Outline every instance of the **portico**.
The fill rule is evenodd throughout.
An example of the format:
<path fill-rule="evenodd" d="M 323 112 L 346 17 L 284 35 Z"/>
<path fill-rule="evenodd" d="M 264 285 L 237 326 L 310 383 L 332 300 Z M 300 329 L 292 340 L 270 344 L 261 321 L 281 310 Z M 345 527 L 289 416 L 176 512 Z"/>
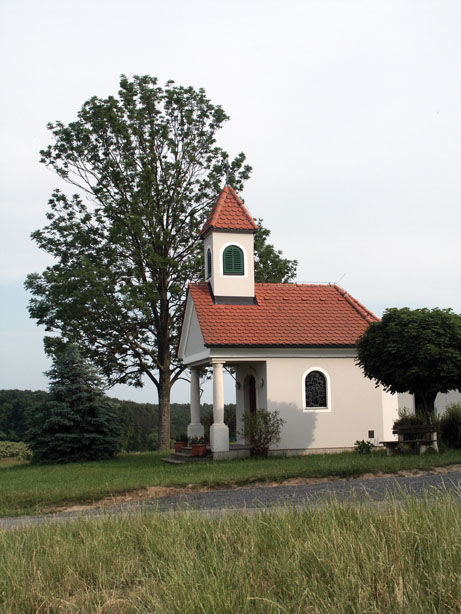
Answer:
<path fill-rule="evenodd" d="M 228 427 L 224 422 L 224 395 L 223 368 L 224 362 L 219 360 L 214 360 L 211 362 L 213 370 L 213 423 L 210 429 L 210 444 L 212 452 L 225 452 L 229 451 L 229 431 Z M 190 408 L 191 417 L 191 421 L 188 426 L 187 433 L 188 437 L 200 437 L 204 435 L 204 428 L 200 421 L 200 367 L 190 367 L 191 381 Z"/>
<path fill-rule="evenodd" d="M 225 403 L 224 386 L 224 373 L 225 365 L 232 366 L 235 372 L 237 445 L 247 446 L 242 434 L 243 428 L 243 415 L 245 411 L 252 412 L 258 408 L 267 407 L 265 378 L 266 372 L 266 361 L 244 360 L 237 362 L 231 359 L 216 358 L 209 361 L 208 365 L 212 365 L 213 373 L 213 423 L 210 429 L 210 448 L 213 453 L 226 453 L 231 449 L 229 441 L 229 429 L 224 420 L 224 407 Z M 206 365 L 190 366 L 190 423 L 187 430 L 188 438 L 204 436 L 204 428 L 200 421 L 200 368 Z"/>

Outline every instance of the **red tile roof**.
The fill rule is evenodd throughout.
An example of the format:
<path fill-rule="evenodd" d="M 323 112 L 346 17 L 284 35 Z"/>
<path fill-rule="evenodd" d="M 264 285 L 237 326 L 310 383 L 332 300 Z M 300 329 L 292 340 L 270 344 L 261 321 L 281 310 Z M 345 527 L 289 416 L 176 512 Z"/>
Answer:
<path fill-rule="evenodd" d="M 337 285 L 280 284 L 255 284 L 256 305 L 243 305 L 215 304 L 207 283 L 203 282 L 195 284 L 190 284 L 189 289 L 197 314 L 204 340 L 205 346 L 240 347 L 323 347 L 354 346 L 357 339 L 367 328 L 370 323 L 379 319 Z"/>
<path fill-rule="evenodd" d="M 244 204 L 235 191 L 231 186 L 227 185 L 222 191 L 214 205 L 200 233 L 201 238 L 212 228 L 221 230 L 242 231 L 247 231 L 254 232 L 259 228 L 254 221 Z"/>

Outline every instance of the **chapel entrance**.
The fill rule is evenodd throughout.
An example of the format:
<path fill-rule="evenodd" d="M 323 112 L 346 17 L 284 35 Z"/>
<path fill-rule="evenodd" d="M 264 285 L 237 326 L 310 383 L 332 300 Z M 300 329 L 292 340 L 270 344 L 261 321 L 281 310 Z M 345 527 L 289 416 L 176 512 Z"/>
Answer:
<path fill-rule="evenodd" d="M 250 375 L 245 378 L 244 385 L 244 411 L 249 412 L 253 414 L 256 412 L 256 383 L 254 375 Z"/>

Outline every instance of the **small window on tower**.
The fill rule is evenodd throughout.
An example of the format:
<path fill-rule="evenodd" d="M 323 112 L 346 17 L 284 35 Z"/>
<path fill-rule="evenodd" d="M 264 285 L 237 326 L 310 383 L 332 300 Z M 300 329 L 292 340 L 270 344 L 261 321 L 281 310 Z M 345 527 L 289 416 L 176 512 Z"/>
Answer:
<path fill-rule="evenodd" d="M 226 275 L 244 275 L 244 262 L 243 251 L 239 247 L 235 245 L 231 245 L 226 248 L 223 253 L 223 273 Z"/>
<path fill-rule="evenodd" d="M 210 279 L 212 272 L 212 258 L 211 249 L 207 249 L 206 262 L 206 279 Z"/>

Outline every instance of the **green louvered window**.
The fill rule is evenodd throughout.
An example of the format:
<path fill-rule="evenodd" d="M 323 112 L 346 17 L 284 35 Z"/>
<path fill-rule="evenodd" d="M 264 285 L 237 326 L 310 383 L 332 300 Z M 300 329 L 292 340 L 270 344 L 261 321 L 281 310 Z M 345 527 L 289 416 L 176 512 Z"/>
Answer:
<path fill-rule="evenodd" d="M 243 252 L 238 246 L 232 245 L 227 247 L 224 251 L 223 256 L 223 273 L 226 275 L 244 275 L 244 263 Z"/>
<path fill-rule="evenodd" d="M 212 259 L 211 250 L 209 249 L 207 250 L 206 265 L 206 279 L 208 279 L 211 277 L 212 271 Z"/>

